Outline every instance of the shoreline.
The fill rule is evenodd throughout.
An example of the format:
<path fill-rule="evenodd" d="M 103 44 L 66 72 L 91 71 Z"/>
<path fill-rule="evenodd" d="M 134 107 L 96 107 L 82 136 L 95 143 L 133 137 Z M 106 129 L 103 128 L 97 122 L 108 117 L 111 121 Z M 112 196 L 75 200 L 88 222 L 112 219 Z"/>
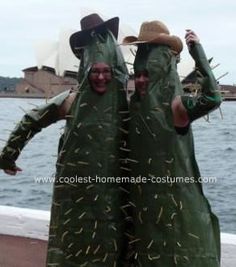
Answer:
<path fill-rule="evenodd" d="M 7 93 L 0 93 L 0 98 L 25 98 L 42 99 L 46 99 L 49 98 L 45 95 L 28 94 L 23 94 Z M 236 101 L 236 97 L 232 96 L 231 98 L 230 96 L 228 97 L 224 96 L 222 97 L 223 101 Z M 50 98 L 52 97 L 54 96 L 50 96 Z"/>
<path fill-rule="evenodd" d="M 20 94 L 8 93 L 0 93 L 0 98 L 31 98 L 40 99 L 44 99 L 48 98 L 44 95 L 26 94 L 22 94 L 18 95 Z"/>

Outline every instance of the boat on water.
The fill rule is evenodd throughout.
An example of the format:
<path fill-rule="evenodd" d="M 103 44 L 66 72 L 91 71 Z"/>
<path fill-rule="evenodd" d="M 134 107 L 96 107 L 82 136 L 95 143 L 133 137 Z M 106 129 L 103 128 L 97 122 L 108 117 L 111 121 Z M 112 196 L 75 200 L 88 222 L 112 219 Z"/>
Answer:
<path fill-rule="evenodd" d="M 39 210 L 6 206 L 0 206 L 0 267 L 45 267 L 48 235 L 48 231 L 50 216 L 50 212 L 48 211 Z M 236 235 L 228 233 L 221 233 L 222 257 L 222 262 L 221 267 L 232 267 L 236 266 Z"/>

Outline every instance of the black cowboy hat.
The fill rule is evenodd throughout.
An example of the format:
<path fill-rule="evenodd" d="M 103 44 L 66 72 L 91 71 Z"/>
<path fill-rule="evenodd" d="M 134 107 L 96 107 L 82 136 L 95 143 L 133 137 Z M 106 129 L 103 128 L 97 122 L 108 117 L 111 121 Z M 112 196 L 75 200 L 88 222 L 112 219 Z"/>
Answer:
<path fill-rule="evenodd" d="M 80 23 L 81 25 L 81 31 L 76 32 L 70 36 L 70 45 L 73 52 L 78 57 L 78 53 L 81 48 L 88 44 L 92 37 L 92 33 L 93 31 L 100 32 L 104 32 L 104 30 L 110 30 L 113 34 L 116 39 L 117 39 L 118 35 L 119 22 L 119 18 L 117 17 L 112 18 L 106 21 L 103 20 L 98 14 L 94 13 L 93 13 L 81 19 Z"/>

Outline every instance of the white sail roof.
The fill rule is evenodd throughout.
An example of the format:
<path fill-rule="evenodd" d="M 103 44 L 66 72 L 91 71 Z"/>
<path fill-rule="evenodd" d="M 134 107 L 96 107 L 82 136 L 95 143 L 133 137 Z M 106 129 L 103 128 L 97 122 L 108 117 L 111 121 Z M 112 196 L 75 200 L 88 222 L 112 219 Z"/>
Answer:
<path fill-rule="evenodd" d="M 63 76 L 65 72 L 65 71 L 69 71 L 78 72 L 79 64 L 80 63 L 78 58 L 76 58 L 72 51 L 70 47 L 69 40 L 70 36 L 77 30 L 68 29 L 64 29 L 66 30 L 61 30 L 59 37 L 58 57 L 58 61 L 56 66 L 55 67 L 57 74 Z"/>
<path fill-rule="evenodd" d="M 69 38 L 71 34 L 75 32 L 75 30 L 68 29 L 66 30 L 61 30 L 58 41 L 51 41 L 47 40 L 39 42 L 35 46 L 35 51 L 37 63 L 37 66 L 40 70 L 44 66 L 49 67 L 54 69 L 56 74 L 60 76 L 64 75 L 65 71 L 71 71 L 76 72 L 78 71 L 79 61 L 74 55 L 70 47 L 69 42 Z"/>
<path fill-rule="evenodd" d="M 35 45 L 35 51 L 37 63 L 38 68 L 40 69 L 44 66 L 55 68 L 55 63 L 58 56 L 58 42 L 46 40 L 40 42 Z"/>

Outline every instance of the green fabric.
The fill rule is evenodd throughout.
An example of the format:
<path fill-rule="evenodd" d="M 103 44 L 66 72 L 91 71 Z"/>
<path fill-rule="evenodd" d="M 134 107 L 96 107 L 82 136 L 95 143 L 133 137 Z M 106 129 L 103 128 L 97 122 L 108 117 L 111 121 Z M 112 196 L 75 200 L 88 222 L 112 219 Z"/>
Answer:
<path fill-rule="evenodd" d="M 199 82 L 201 86 L 201 92 L 195 97 L 186 96 L 182 96 L 181 100 L 188 113 L 191 122 L 192 121 L 201 117 L 218 108 L 221 103 L 221 97 L 216 80 L 215 79 L 203 49 L 200 44 L 196 44 L 189 50 L 192 56 L 196 63 L 196 68 L 201 75 Z"/>
<path fill-rule="evenodd" d="M 51 217 L 47 266 L 73 267 L 78 266 L 124 266 L 126 248 L 125 227 L 127 214 L 122 210 L 122 206 L 126 204 L 127 191 L 121 184 L 105 183 L 78 183 L 71 181 L 70 183 L 61 181 L 59 177 L 120 177 L 126 175 L 126 166 L 123 160 L 126 156 L 127 122 L 128 111 L 125 88 L 128 76 L 126 67 L 122 56 L 114 38 L 111 34 L 95 35 L 92 43 L 85 47 L 79 73 L 80 88 L 70 112 L 65 131 L 60 143 L 60 151 L 57 162 L 56 180 L 54 190 Z M 97 62 L 104 62 L 112 66 L 112 80 L 108 85 L 108 90 L 102 95 L 97 94 L 90 86 L 88 76 L 91 66 Z"/>
<path fill-rule="evenodd" d="M 13 170 L 16 166 L 15 162 L 24 147 L 32 137 L 36 134 L 41 131 L 41 129 L 46 127 L 55 122 L 59 119 L 58 112 L 58 108 L 63 102 L 67 97 L 69 95 L 69 91 L 66 91 L 55 97 L 50 99 L 48 103 L 40 106 L 26 113 L 22 119 L 17 125 L 11 134 L 8 140 L 6 145 L 3 149 L 0 156 L 0 169 L 6 169 Z"/>
<path fill-rule="evenodd" d="M 173 117 L 171 107 L 171 102 L 175 96 L 184 94 L 177 74 L 175 57 L 171 53 L 167 46 L 147 46 L 143 45 L 138 48 L 134 65 L 135 70 L 147 70 L 149 74 L 148 94 L 140 101 L 136 92 L 131 99 L 130 112 L 131 116 L 129 134 L 131 166 L 131 176 L 137 177 L 141 176 L 147 178 L 147 183 L 133 185 L 130 195 L 130 201 L 133 205 L 133 217 L 134 233 L 130 241 L 132 245 L 134 266 L 140 266 L 151 267 L 155 266 L 168 267 L 174 266 L 187 267 L 219 267 L 219 252 L 220 248 L 218 220 L 211 211 L 209 204 L 203 193 L 201 184 L 197 182 L 200 173 L 195 159 L 193 138 L 191 126 L 186 135 L 177 135 L 173 123 Z M 174 177 L 189 177 L 195 182 L 173 182 Z M 152 183 L 152 177 L 161 177 L 157 180 L 170 178 L 172 182 L 166 183 Z"/>

